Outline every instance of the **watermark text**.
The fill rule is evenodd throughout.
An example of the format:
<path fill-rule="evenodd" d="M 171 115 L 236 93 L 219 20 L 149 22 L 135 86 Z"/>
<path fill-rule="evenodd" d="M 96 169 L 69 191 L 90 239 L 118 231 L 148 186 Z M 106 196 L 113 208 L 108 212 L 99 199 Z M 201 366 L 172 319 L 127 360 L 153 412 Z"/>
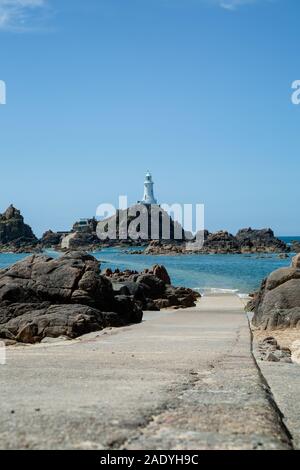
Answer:
<path fill-rule="evenodd" d="M 203 247 L 204 241 L 204 204 L 181 204 L 177 203 L 171 204 L 148 204 L 138 203 L 128 208 L 127 200 L 127 196 L 119 196 L 119 208 L 115 208 L 113 204 L 108 203 L 100 204 L 97 209 L 96 214 L 98 220 L 97 229 L 97 236 L 102 241 L 114 240 L 123 241 L 128 239 L 138 241 L 151 241 L 155 240 L 164 241 L 180 241 L 185 243 L 185 248 L 189 251 L 199 250 Z"/>
<path fill-rule="evenodd" d="M 2 80 L 0 80 L 0 105 L 5 105 L 6 103 L 6 83 Z"/>
<path fill-rule="evenodd" d="M 6 347 L 4 342 L 2 341 L 0 341 L 0 366 L 6 364 Z"/>
<path fill-rule="evenodd" d="M 292 89 L 294 90 L 291 96 L 291 100 L 294 105 L 299 105 L 300 103 L 300 80 L 295 80 L 292 84 Z"/>

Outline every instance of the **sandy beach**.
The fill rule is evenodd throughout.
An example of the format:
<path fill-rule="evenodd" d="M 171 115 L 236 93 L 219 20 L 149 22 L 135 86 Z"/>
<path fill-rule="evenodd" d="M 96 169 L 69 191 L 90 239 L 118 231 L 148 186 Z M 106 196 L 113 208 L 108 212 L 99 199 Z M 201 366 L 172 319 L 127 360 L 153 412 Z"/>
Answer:
<path fill-rule="evenodd" d="M 296 341 L 300 341 L 300 330 L 297 328 L 292 328 L 290 329 L 279 329 L 270 331 L 268 330 L 260 330 L 254 329 L 253 332 L 256 341 L 261 341 L 266 338 L 271 336 L 276 339 L 281 348 L 287 348 L 291 349 Z"/>

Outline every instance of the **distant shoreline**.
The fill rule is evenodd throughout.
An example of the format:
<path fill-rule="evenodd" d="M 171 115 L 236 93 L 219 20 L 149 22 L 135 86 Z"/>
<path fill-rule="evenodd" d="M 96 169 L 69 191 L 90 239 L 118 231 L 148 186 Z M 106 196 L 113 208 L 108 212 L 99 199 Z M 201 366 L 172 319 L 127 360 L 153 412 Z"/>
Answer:
<path fill-rule="evenodd" d="M 277 253 L 283 256 L 291 251 L 300 252 L 300 238 L 294 237 L 277 238 L 271 228 L 254 229 L 250 227 L 241 229 L 234 235 L 224 229 L 216 232 L 211 232 L 204 230 L 196 234 L 188 233 L 180 226 L 179 232 L 175 231 L 175 221 L 166 213 L 170 225 L 168 235 L 169 239 L 165 239 L 163 228 L 160 223 L 154 226 L 151 217 L 145 228 L 138 224 L 133 237 L 127 239 L 129 219 L 125 219 L 125 232 L 120 215 L 116 214 L 113 218 L 102 221 L 104 238 L 108 236 L 109 239 L 102 239 L 98 232 L 99 222 L 94 218 L 76 222 L 68 232 L 55 232 L 49 230 L 40 238 L 36 237 L 31 227 L 25 223 L 21 212 L 11 204 L 4 213 L 0 215 L 0 252 L 17 253 L 40 253 L 45 249 L 51 249 L 64 252 L 70 250 L 86 251 L 93 252 L 109 247 L 128 249 L 128 253 L 134 253 L 130 250 L 136 249 L 135 254 L 139 254 L 142 248 L 145 254 L 157 255 L 168 254 L 186 254 L 190 252 L 194 254 L 252 254 Z M 115 228 L 113 236 L 109 237 L 106 228 L 113 222 Z M 158 230 L 153 232 L 153 228 Z"/>

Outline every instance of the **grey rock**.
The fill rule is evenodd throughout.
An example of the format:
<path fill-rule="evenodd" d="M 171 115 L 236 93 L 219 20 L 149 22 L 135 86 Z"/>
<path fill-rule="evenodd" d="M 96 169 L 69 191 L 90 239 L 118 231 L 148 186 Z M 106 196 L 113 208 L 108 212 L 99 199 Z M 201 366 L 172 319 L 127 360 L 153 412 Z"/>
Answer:
<path fill-rule="evenodd" d="M 109 326 L 121 326 L 132 323 L 140 322 L 142 318 L 141 305 L 130 296 L 117 296 L 109 279 L 100 274 L 99 263 L 95 258 L 83 252 L 67 252 L 60 259 L 55 259 L 45 256 L 31 256 L 7 269 L 0 271 L 0 337 L 26 343 L 34 343 L 42 340 L 46 337 L 55 337 L 66 336 L 72 338 Z"/>
<path fill-rule="evenodd" d="M 300 327 L 300 254 L 293 258 L 291 267 L 283 268 L 277 270 L 273 272 L 262 282 L 260 290 L 255 295 L 250 304 L 248 304 L 247 309 L 251 309 L 254 313 L 253 322 L 254 326 L 266 329 Z"/>
<path fill-rule="evenodd" d="M 143 288 L 148 292 L 148 297 L 153 298 L 157 298 L 162 295 L 165 291 L 165 284 L 162 280 L 151 274 L 141 274 L 137 279 L 137 283 L 143 286 L 147 286 Z"/>
<path fill-rule="evenodd" d="M 293 256 L 292 263 L 292 268 L 299 269 L 300 267 L 300 252 L 299 254 L 294 257 Z"/>
<path fill-rule="evenodd" d="M 140 242 L 147 242 L 151 241 L 154 232 L 159 239 L 168 238 L 170 242 L 179 239 L 180 243 L 185 240 L 186 235 L 182 226 L 171 218 L 168 213 L 159 206 L 150 206 L 148 207 L 142 204 L 137 204 L 125 210 L 119 210 L 116 215 L 102 221 L 98 222 L 97 232 L 100 237 L 107 233 L 109 226 L 116 227 L 116 234 L 117 242 L 121 242 L 125 240 L 123 234 L 126 233 L 129 235 L 129 242 L 132 241 L 135 245 Z M 141 224 L 139 218 L 140 214 L 144 214 L 146 223 Z M 116 244 L 116 240 L 107 240 L 111 245 Z M 135 227 L 134 234 L 131 230 Z M 128 242 L 126 237 L 126 242 Z"/>
<path fill-rule="evenodd" d="M 50 248 L 54 246 L 56 247 L 61 244 L 62 234 L 53 232 L 54 231 L 48 230 L 50 231 L 45 232 L 39 242 L 42 246 L 44 248 Z"/>
<path fill-rule="evenodd" d="M 268 276 L 266 283 L 266 290 L 270 291 L 292 279 L 300 279 L 300 270 L 299 270 L 292 267 L 288 268 L 281 268 L 274 271 Z"/>
<path fill-rule="evenodd" d="M 33 232 L 30 226 L 24 223 L 24 219 L 19 210 L 15 209 L 12 205 L 2 214 L 0 214 L 0 251 L 6 251 L 21 252 L 34 251 L 38 249 L 37 247 L 38 241 Z"/>
<path fill-rule="evenodd" d="M 226 231 L 220 231 L 215 233 L 210 233 L 205 240 L 203 248 L 203 252 L 218 253 L 239 253 L 240 249 L 238 241 L 234 236 Z"/>
<path fill-rule="evenodd" d="M 171 285 L 171 280 L 169 275 L 166 269 L 163 265 L 155 265 L 151 270 L 151 272 L 154 276 L 158 278 L 166 284 Z"/>
<path fill-rule="evenodd" d="M 293 252 L 300 253 L 300 242 L 298 241 L 292 241 L 292 245 L 291 250 Z"/>
<path fill-rule="evenodd" d="M 274 232 L 270 229 L 263 229 L 259 230 L 250 228 L 246 228 L 238 231 L 235 236 L 224 230 L 213 233 L 204 230 L 204 246 L 193 252 L 204 253 L 222 254 L 233 253 L 278 253 L 283 257 L 287 257 L 286 253 L 291 250 L 285 243 L 274 236 Z M 173 240 L 169 241 L 157 240 L 153 240 L 143 254 L 186 254 L 190 251 L 186 249 L 185 240 L 180 242 Z"/>
<path fill-rule="evenodd" d="M 274 337 L 268 337 L 258 343 L 258 349 L 261 361 L 282 362 L 291 363 L 291 352 L 289 348 L 281 348 L 277 341 Z"/>
<path fill-rule="evenodd" d="M 270 252 L 281 253 L 289 251 L 288 247 L 285 243 L 274 236 L 274 232 L 270 228 L 266 229 L 257 230 L 250 228 L 246 228 L 238 231 L 236 237 L 240 245 L 242 252 Z"/>
<path fill-rule="evenodd" d="M 276 354 L 273 352 L 271 351 L 266 354 L 265 360 L 271 362 L 280 362 L 280 357 Z"/>
<path fill-rule="evenodd" d="M 19 342 L 28 343 L 36 343 L 47 337 L 55 338 L 62 336 L 66 336 L 70 338 L 74 338 L 90 332 L 100 330 L 106 326 L 105 320 L 103 315 L 100 311 L 81 305 L 53 305 L 45 306 L 45 304 L 27 304 L 26 306 L 17 304 L 10 307 L 0 307 L 0 317 L 4 317 L 6 312 L 13 314 L 11 319 L 7 319 L 4 325 L 0 322 L 0 337 L 7 337 L 7 330 L 12 338 Z M 24 313 L 25 306 L 27 313 Z"/>
<path fill-rule="evenodd" d="M 134 298 L 135 301 L 139 302 L 143 309 L 157 311 L 162 308 L 177 307 L 186 308 L 195 306 L 197 299 L 201 297 L 199 293 L 191 289 L 180 287 L 175 287 L 170 284 L 171 280 L 169 275 L 165 267 L 160 265 L 156 265 L 139 274 L 135 271 L 126 270 L 122 272 L 115 270 L 114 272 L 105 270 L 104 272 L 112 282 L 114 291 L 116 295 L 128 295 Z"/>
<path fill-rule="evenodd" d="M 33 242 L 37 241 L 37 240 L 30 227 L 24 223 L 24 219 L 19 210 L 15 209 L 12 205 L 2 214 L 0 214 L 0 244 L 4 244 L 23 239 L 26 240 L 30 240 Z"/>

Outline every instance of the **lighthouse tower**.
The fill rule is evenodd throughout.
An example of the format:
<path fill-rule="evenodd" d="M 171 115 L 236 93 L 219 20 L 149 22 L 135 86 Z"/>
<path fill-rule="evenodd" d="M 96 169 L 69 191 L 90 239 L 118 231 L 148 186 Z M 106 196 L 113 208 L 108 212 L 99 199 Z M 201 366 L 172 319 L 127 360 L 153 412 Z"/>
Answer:
<path fill-rule="evenodd" d="M 157 201 L 154 196 L 154 192 L 153 188 L 154 184 L 153 182 L 151 173 L 148 171 L 145 178 L 144 187 L 144 195 L 142 201 L 139 201 L 143 204 L 148 205 L 157 205 Z"/>

